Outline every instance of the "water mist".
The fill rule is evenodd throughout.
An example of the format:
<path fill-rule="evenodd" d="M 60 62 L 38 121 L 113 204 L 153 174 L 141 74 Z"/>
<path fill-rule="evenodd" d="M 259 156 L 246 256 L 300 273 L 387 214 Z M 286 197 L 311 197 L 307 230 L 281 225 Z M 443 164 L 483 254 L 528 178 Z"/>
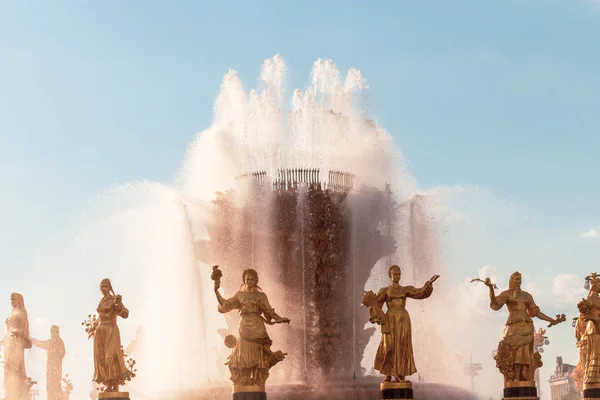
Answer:
<path fill-rule="evenodd" d="M 332 61 L 315 61 L 308 89 L 293 91 L 289 107 L 284 89 L 286 63 L 277 55 L 263 64 L 259 88 L 246 92 L 235 71 L 227 72 L 215 103 L 213 123 L 190 143 L 173 187 L 145 181 L 114 188 L 97 200 L 65 238 L 40 254 L 42 274 L 49 286 L 36 297 L 47 318 L 64 327 L 73 325 L 73 316 L 93 312 L 99 299 L 97 287 L 101 279 L 109 276 L 131 312 L 132 320 L 120 322 L 124 345 L 133 338 L 139 325 L 146 332 L 139 376 L 130 388 L 150 395 L 228 382 L 223 336 L 234 331 L 239 316 L 217 314 L 209 266 L 220 262 L 224 271 L 223 288 L 225 297 L 231 297 L 240 286 L 242 268 L 257 268 L 261 285 L 279 314 L 293 318 L 290 326 L 270 330 L 274 348 L 289 352 L 288 360 L 275 367 L 269 382 L 316 380 L 318 376 L 336 377 L 369 374 L 374 329 L 364 330 L 368 312 L 356 303 L 363 290 L 387 285 L 387 268 L 391 262 L 403 265 L 403 283 L 421 285 L 440 269 L 435 240 L 437 223 L 425 196 L 414 196 L 417 186 L 391 136 L 368 116 L 367 85 L 358 70 L 350 69 L 343 80 Z M 420 370 L 431 370 L 431 379 L 444 374 L 432 369 L 442 364 L 434 357 L 435 327 L 427 326 L 428 335 L 413 335 Z M 91 346 L 82 330 L 81 338 L 67 344 L 78 355 L 82 370 L 72 375 L 75 386 L 85 393 L 91 374 Z M 321 302 L 334 293 L 350 312 L 343 319 L 318 310 Z M 352 354 L 350 365 L 337 365 L 334 360 L 319 361 L 323 351 L 336 346 L 339 339 L 346 348 L 330 350 Z M 425 330 L 422 310 L 410 310 L 415 330 Z M 67 294 L 77 286 L 77 299 L 50 296 L 50 286 Z M 322 276 L 328 277 L 325 296 L 315 282 Z M 325 374 L 315 374 L 315 368 L 325 368 Z"/>

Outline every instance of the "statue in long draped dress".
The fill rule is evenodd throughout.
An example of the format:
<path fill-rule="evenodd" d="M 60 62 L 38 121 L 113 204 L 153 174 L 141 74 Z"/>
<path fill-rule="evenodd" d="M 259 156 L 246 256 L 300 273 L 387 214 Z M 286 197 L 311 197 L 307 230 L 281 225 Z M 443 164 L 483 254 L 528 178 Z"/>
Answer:
<path fill-rule="evenodd" d="M 59 327 L 55 325 L 52 325 L 50 331 L 50 338 L 46 340 L 40 340 L 33 338 L 31 338 L 33 345 L 46 351 L 47 353 L 46 379 L 47 395 L 47 400 L 63 400 L 64 396 L 62 388 L 62 364 L 65 353 L 65 346 L 59 332 Z"/>
<path fill-rule="evenodd" d="M 6 400 L 28 400 L 28 392 L 27 377 L 25 365 L 25 349 L 30 349 L 32 345 L 29 335 L 29 329 L 28 316 L 24 304 L 24 300 L 22 295 L 18 293 L 12 293 L 10 297 L 13 309 L 6 321 L 7 330 L 5 336 L 2 340 L 2 344 L 4 349 L 4 387 Z"/>
<path fill-rule="evenodd" d="M 225 313 L 238 309 L 241 316 L 237 338 L 230 335 L 226 337 L 225 344 L 232 349 L 227 361 L 231 374 L 230 378 L 234 384 L 234 390 L 244 391 L 244 387 L 253 386 L 259 387 L 263 392 L 265 383 L 269 375 L 269 369 L 279 362 L 283 360 L 286 354 L 280 351 L 272 352 L 271 347 L 272 341 L 269 337 L 264 323 L 271 325 L 281 323 L 289 323 L 290 319 L 279 316 L 271 306 L 266 295 L 258 285 L 258 273 L 253 269 L 247 269 L 243 272 L 242 279 L 243 283 L 239 291 L 232 297 L 228 299 L 223 298 L 219 292 L 222 273 L 215 265 L 211 277 L 214 281 L 214 290 L 219 303 L 218 308 L 219 313 Z"/>
<path fill-rule="evenodd" d="M 98 319 L 94 318 L 87 329 L 88 337 L 93 337 L 94 363 L 94 374 L 92 380 L 97 383 L 105 386 L 104 392 L 118 392 L 118 387 L 135 376 L 134 372 L 126 365 L 124 354 L 121 344 L 120 332 L 117 323 L 117 317 L 128 318 L 129 310 L 122 304 L 122 295 L 115 295 L 110 279 L 103 279 L 100 284 L 100 290 L 103 296 L 98 305 L 97 309 Z"/>
<path fill-rule="evenodd" d="M 417 372 L 414 360 L 412 342 L 411 322 L 410 317 L 405 307 L 407 298 L 418 299 L 424 299 L 429 297 L 433 290 L 433 284 L 440 276 L 435 274 L 422 288 L 400 285 L 401 271 L 399 266 L 393 265 L 388 269 L 388 274 L 391 279 L 391 285 L 383 288 L 376 295 L 371 291 L 364 292 L 361 301 L 363 305 L 370 308 L 370 322 L 381 325 L 382 337 L 374 361 L 374 368 L 385 376 L 384 383 L 391 382 L 393 377 L 396 382 L 403 382 L 405 378 Z M 387 304 L 387 311 L 383 312 L 382 306 Z"/>
<path fill-rule="evenodd" d="M 577 346 L 579 350 L 580 360 L 571 375 L 575 382 L 578 390 L 583 393 L 585 388 L 600 388 L 600 279 L 599 275 L 594 273 L 589 276 L 590 288 L 587 297 L 578 303 L 579 314 L 576 324 L 576 332 Z"/>
<path fill-rule="evenodd" d="M 541 355 L 534 351 L 534 327 L 532 317 L 536 317 L 549 323 L 548 328 L 565 321 L 565 314 L 557 315 L 556 319 L 549 317 L 540 311 L 531 294 L 520 289 L 522 278 L 520 272 L 514 272 L 510 277 L 508 289 L 496 296 L 494 292 L 495 286 L 488 277 L 484 280 L 474 279 L 482 282 L 489 287 L 490 308 L 496 311 L 500 310 L 505 304 L 508 309 L 509 315 L 505 325 L 504 339 L 499 344 L 495 358 L 497 367 L 504 376 L 506 387 L 512 387 L 514 382 L 530 382 L 532 387 L 535 387 L 534 378 L 535 370 L 542 366 Z"/>

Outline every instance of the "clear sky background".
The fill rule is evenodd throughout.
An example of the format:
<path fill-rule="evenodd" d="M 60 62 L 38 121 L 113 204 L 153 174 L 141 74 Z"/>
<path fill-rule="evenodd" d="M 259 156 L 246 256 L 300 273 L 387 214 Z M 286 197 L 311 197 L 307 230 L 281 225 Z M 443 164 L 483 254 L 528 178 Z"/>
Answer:
<path fill-rule="evenodd" d="M 477 209 L 493 249 L 450 271 L 451 280 L 458 285 L 489 263 L 506 277 L 519 263 L 526 282 L 534 282 L 541 299 L 549 305 L 549 314 L 562 311 L 572 318 L 584 275 L 600 266 L 600 160 L 600 74 L 600 2 L 583 0 L 421 1 L 332 1 L 113 1 L 91 2 L 0 1 L 0 241 L 1 295 L 0 314 L 9 315 L 9 292 L 21 290 L 34 280 L 34 252 L 69 226 L 69 220 L 85 209 L 88 201 L 110 185 L 142 179 L 171 183 L 191 138 L 211 123 L 213 102 L 227 68 L 235 68 L 248 87 L 256 85 L 262 60 L 280 53 L 289 63 L 289 87 L 305 88 L 312 63 L 318 58 L 332 58 L 343 72 L 352 66 L 360 69 L 370 85 L 370 102 L 375 119 L 395 137 L 422 189 L 468 183 L 494 192 L 488 205 Z M 566 362 L 577 362 L 571 326 L 563 323 L 544 356 L 543 380 L 553 372 L 555 355 L 564 355 Z M 511 219 L 498 221 L 496 199 L 511 201 Z M 475 252 L 479 250 L 460 248 L 454 252 Z"/>

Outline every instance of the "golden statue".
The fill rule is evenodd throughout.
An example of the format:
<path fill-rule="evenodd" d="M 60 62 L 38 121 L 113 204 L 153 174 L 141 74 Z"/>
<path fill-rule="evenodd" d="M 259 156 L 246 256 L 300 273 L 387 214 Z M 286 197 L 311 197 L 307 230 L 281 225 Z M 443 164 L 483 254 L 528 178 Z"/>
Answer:
<path fill-rule="evenodd" d="M 37 347 L 46 351 L 47 355 L 46 374 L 47 400 L 63 400 L 64 396 L 62 388 L 62 365 L 65 354 L 65 346 L 60 334 L 59 327 L 55 325 L 52 325 L 50 331 L 50 338 L 46 340 L 39 340 L 31 337 L 32 344 Z"/>
<path fill-rule="evenodd" d="M 25 365 L 25 349 L 32 349 L 32 343 L 29 336 L 29 329 L 28 316 L 24 304 L 24 300 L 22 295 L 18 293 L 12 293 L 10 297 L 12 307 L 12 311 L 6 320 L 6 333 L 1 342 L 4 348 L 4 384 L 5 398 L 12 400 L 27 400 L 29 389 Z"/>
<path fill-rule="evenodd" d="M 120 333 L 117 323 L 117 316 L 126 319 L 129 315 L 129 310 L 122 304 L 122 295 L 115 295 L 110 279 L 103 279 L 99 285 L 102 296 L 97 308 L 98 317 L 89 315 L 90 319 L 83 322 L 89 339 L 93 337 L 94 361 L 94 370 L 93 381 L 104 387 L 103 393 L 99 394 L 99 398 L 128 398 L 128 393 L 118 391 L 118 387 L 123 385 L 135 376 L 132 360 L 125 361 L 125 354 L 121 345 Z"/>
<path fill-rule="evenodd" d="M 226 363 L 230 370 L 235 392 L 264 392 L 265 383 L 269 375 L 269 369 L 285 358 L 286 353 L 280 351 L 272 352 L 271 347 L 272 341 L 269 337 L 264 323 L 271 325 L 281 323 L 289 323 L 290 319 L 279 316 L 271 306 L 266 295 L 258 285 L 259 278 L 257 272 L 253 269 L 245 269 L 242 275 L 242 287 L 232 298 L 224 299 L 219 292 L 222 273 L 217 266 L 214 266 L 211 278 L 214 282 L 214 290 L 219 303 L 218 312 L 225 313 L 238 309 L 241 316 L 237 338 L 229 334 L 225 339 L 225 344 L 232 349 Z"/>
<path fill-rule="evenodd" d="M 536 317 L 549 323 L 548 328 L 565 321 L 565 314 L 557 315 L 556 319 L 551 318 L 540 311 L 531 294 L 520 289 L 522 278 L 520 272 L 514 272 L 510 277 L 508 289 L 496 296 L 493 290 L 497 288 L 488 277 L 484 280 L 478 279 L 471 280 L 483 282 L 489 288 L 490 308 L 498 312 L 505 304 L 508 309 L 509 315 L 505 325 L 505 332 L 503 340 L 499 344 L 495 358 L 497 367 L 504 377 L 506 388 L 519 388 L 528 387 L 535 388 L 534 378 L 536 369 L 542 366 L 541 355 L 534 348 L 534 342 L 535 332 L 532 317 Z"/>
<path fill-rule="evenodd" d="M 576 324 L 576 332 L 577 346 L 579 350 L 580 360 L 577 366 L 573 371 L 571 376 L 575 380 L 578 390 L 582 392 L 587 389 L 600 389 L 600 283 L 600 275 L 593 273 L 589 276 L 590 288 L 587 297 L 578 303 L 579 314 Z M 596 398 L 600 396 L 595 395 L 583 396 Z"/>
<path fill-rule="evenodd" d="M 398 383 L 406 382 L 404 378 L 417 372 L 414 360 L 412 342 L 411 322 L 410 317 L 405 307 L 407 298 L 422 300 L 429 297 L 433 290 L 433 284 L 441 275 L 435 275 L 421 288 L 400 285 L 401 271 L 399 266 L 393 265 L 388 269 L 388 274 L 391 279 L 391 286 L 380 289 L 376 296 L 371 290 L 363 293 L 361 303 L 370 309 L 370 322 L 381 325 L 382 336 L 374 362 L 374 368 L 386 376 L 383 383 L 392 383 L 392 378 Z M 384 312 L 382 308 L 385 303 L 388 311 Z"/>

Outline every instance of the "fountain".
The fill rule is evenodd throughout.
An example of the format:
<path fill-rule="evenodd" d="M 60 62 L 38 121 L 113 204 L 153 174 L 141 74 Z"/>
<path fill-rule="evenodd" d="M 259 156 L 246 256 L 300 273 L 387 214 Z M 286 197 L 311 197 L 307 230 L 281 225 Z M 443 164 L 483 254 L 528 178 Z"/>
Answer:
<path fill-rule="evenodd" d="M 291 106 L 286 105 L 284 91 L 286 64 L 278 55 L 264 62 L 260 88 L 247 94 L 234 70 L 225 75 L 215 106 L 213 125 L 191 142 L 174 187 L 145 182 L 119 188 L 97 203 L 105 213 L 85 223 L 68 245 L 80 253 L 52 261 L 55 274 L 63 265 L 74 265 L 72 279 L 94 288 L 104 275 L 124 283 L 121 289 L 131 309 L 140 309 L 134 330 L 143 325 L 145 355 L 137 349 L 139 389 L 131 388 L 132 398 L 227 398 L 230 394 L 223 341 L 238 326 L 238 314 L 218 315 L 210 278 L 210 266 L 218 264 L 227 277 L 241 277 L 243 269 L 256 268 L 277 312 L 291 318 L 291 326 L 270 332 L 275 346 L 288 354 L 284 362 L 272 368 L 268 384 L 269 399 L 320 398 L 377 398 L 380 380 L 364 364 L 376 328 L 366 326 L 369 314 L 360 304 L 362 291 L 380 284 L 378 276 L 392 264 L 400 264 L 409 283 L 423 282 L 439 271 L 435 242 L 435 222 L 424 195 L 417 195 L 417 187 L 390 135 L 369 117 L 366 95 L 367 84 L 357 70 L 351 69 L 343 81 L 332 61 L 316 61 L 308 90 L 293 92 Z M 444 362 L 438 358 L 440 342 L 434 329 L 425 328 L 424 313 L 416 312 L 413 319 L 415 354 L 423 359 L 418 368 L 427 381 L 436 381 Z M 440 384 L 413 382 L 415 399 L 471 398 L 467 391 Z M 95 300 L 88 294 L 70 308 L 84 317 Z M 232 296 L 243 282 L 227 279 L 221 284 L 224 297 Z"/>
<path fill-rule="evenodd" d="M 328 171 L 327 180 L 320 182 L 320 169 L 291 168 L 278 170 L 275 179 L 270 179 L 264 170 L 238 176 L 238 184 L 250 186 L 251 194 L 237 207 L 233 192 L 218 196 L 212 204 L 207 230 L 211 240 L 199 240 L 195 242 L 197 258 L 207 264 L 214 263 L 225 266 L 231 275 L 240 276 L 245 267 L 264 269 L 266 265 L 272 269 L 271 278 L 280 283 L 280 291 L 289 300 L 284 313 L 299 322 L 293 334 L 286 337 L 291 357 L 287 364 L 293 364 L 294 379 L 311 381 L 364 375 L 359 362 L 374 329 L 363 329 L 369 315 L 357 309 L 356 303 L 373 267 L 377 261 L 394 253 L 395 245 L 393 238 L 380 232 L 376 227 L 392 218 L 389 211 L 395 207 L 389 187 L 382 191 L 368 188 L 352 192 L 355 175 L 340 171 Z M 224 287 L 226 292 L 235 293 L 237 281 Z M 236 227 L 226 221 L 242 221 Z M 270 248 L 268 252 L 261 254 L 257 249 Z M 236 323 L 230 319 L 230 334 Z"/>
<path fill-rule="evenodd" d="M 277 287 L 279 312 L 291 318 L 292 328 L 274 332 L 274 343 L 285 343 L 288 356 L 283 364 L 274 368 L 271 381 L 281 386 L 293 382 L 304 386 L 308 392 L 322 386 L 353 388 L 357 380 L 368 381 L 368 372 L 361 365 L 365 350 L 376 328 L 365 328 L 369 316 L 360 307 L 360 297 L 375 265 L 397 262 L 412 272 L 413 281 L 434 275 L 437 267 L 434 244 L 435 234 L 424 197 L 414 194 L 416 189 L 389 134 L 367 117 L 363 94 L 367 86 L 357 70 L 351 70 L 343 83 L 331 61 L 318 61 L 314 67 L 312 84 L 305 92 L 295 91 L 291 110 L 286 114 L 282 88 L 285 64 L 278 56 L 263 65 L 262 92 L 251 91 L 247 99 L 235 72 L 230 72 L 225 78 L 215 108 L 215 123 L 190 146 L 179 177 L 194 238 L 195 257 L 204 265 L 218 264 L 231 276 L 240 276 L 245 268 L 257 268 L 266 287 Z M 229 315 L 221 335 L 233 334 L 238 321 L 235 315 Z M 229 281 L 222 286 L 225 293 L 233 294 L 238 290 L 239 282 Z M 296 386 L 282 397 L 288 397 L 301 390 Z M 202 172 L 210 168 L 212 176 L 207 180 Z"/>

